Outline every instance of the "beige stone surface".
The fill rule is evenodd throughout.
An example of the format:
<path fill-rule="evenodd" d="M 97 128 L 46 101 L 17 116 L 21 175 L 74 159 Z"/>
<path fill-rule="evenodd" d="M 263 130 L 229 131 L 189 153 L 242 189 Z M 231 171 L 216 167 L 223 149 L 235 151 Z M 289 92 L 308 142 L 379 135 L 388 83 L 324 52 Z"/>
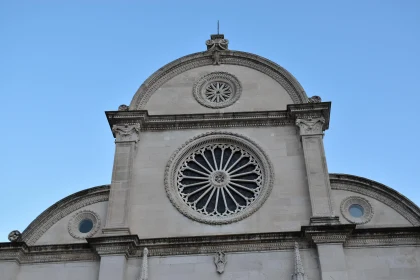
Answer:
<path fill-rule="evenodd" d="M 75 211 L 64 217 L 47 230 L 38 240 L 34 245 L 55 244 L 80 243 L 84 243 L 87 241 L 84 239 L 77 239 L 73 237 L 69 234 L 68 228 L 68 224 L 73 215 L 78 212 L 84 210 L 90 210 L 98 214 L 101 220 L 101 227 L 95 235 L 95 236 L 99 236 L 103 233 L 100 232 L 104 225 L 108 203 L 109 202 L 105 201 L 83 207 Z"/>
<path fill-rule="evenodd" d="M 166 82 L 152 95 L 145 108 L 151 114 L 186 114 L 199 113 L 222 112 L 257 111 L 272 110 L 285 110 L 287 104 L 293 104 L 292 100 L 284 88 L 272 78 L 256 70 L 242 66 L 226 65 L 217 66 L 205 66 L 192 69 L 178 75 Z M 201 77 L 215 71 L 229 72 L 238 78 L 242 85 L 242 95 L 236 103 L 228 107 L 220 109 L 213 109 L 205 107 L 198 103 L 194 97 L 192 91 L 194 83 Z"/>
<path fill-rule="evenodd" d="M 346 260 L 349 277 L 349 280 L 416 280 L 420 279 L 420 247 L 411 247 L 399 246 L 401 247 L 377 248 L 345 249 Z"/>
<path fill-rule="evenodd" d="M 66 263 L 58 263 L 36 264 L 21 265 L 20 270 L 18 276 L 16 280 L 51 280 L 55 279 L 66 280 L 94 280 L 98 279 L 99 266 L 99 262 L 70 262 Z"/>
<path fill-rule="evenodd" d="M 408 226 L 412 226 L 410 222 L 406 219 L 394 209 L 387 205 L 379 201 L 374 198 L 366 196 L 361 194 L 348 191 L 340 190 L 332 190 L 332 194 L 334 202 L 335 209 L 335 213 L 339 216 L 341 223 L 346 224 L 351 223 L 345 219 L 342 214 L 340 210 L 340 206 L 342 201 L 346 198 L 352 196 L 356 196 L 361 197 L 367 199 L 372 206 L 374 213 L 372 219 L 367 223 L 357 227 L 391 227 Z"/>
<path fill-rule="evenodd" d="M 213 258 L 213 255 L 198 255 L 180 256 L 158 257 L 149 257 L 149 279 L 165 280 L 182 279 L 194 279 L 207 280 L 222 279 L 267 280 L 290 279 L 294 268 L 294 253 L 291 251 L 263 252 L 233 253 L 227 253 L 227 263 L 225 267 L 225 271 L 221 274 L 217 273 Z M 320 279 L 319 269 L 317 255 L 315 249 L 308 249 L 306 250 L 301 250 L 302 261 L 309 280 L 316 280 Z M 141 259 L 129 259 L 127 263 L 127 269 L 126 280 L 132 280 L 140 276 Z"/>
<path fill-rule="evenodd" d="M 236 233 L 286 231 L 299 231 L 302 225 L 308 225 L 310 216 L 310 204 L 303 157 L 295 126 L 288 127 L 272 127 L 223 129 L 219 131 L 228 131 L 242 134 L 253 140 L 265 150 L 272 163 L 275 174 L 274 186 L 271 195 L 259 210 L 244 220 L 231 224 L 216 226 L 196 222 L 184 216 L 170 202 L 166 194 L 164 184 L 164 175 L 165 167 L 173 152 L 191 138 L 211 130 L 188 130 L 153 132 L 142 132 L 133 165 L 133 172 L 130 196 L 129 210 L 130 228 L 132 234 L 138 234 L 140 238 L 205 235 Z"/>

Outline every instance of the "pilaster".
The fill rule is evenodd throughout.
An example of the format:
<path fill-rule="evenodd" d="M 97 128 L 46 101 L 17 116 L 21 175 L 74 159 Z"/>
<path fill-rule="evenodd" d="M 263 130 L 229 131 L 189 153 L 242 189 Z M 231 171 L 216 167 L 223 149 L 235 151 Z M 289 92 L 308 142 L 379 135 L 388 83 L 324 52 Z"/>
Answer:
<path fill-rule="evenodd" d="M 295 117 L 295 124 L 297 125 L 301 139 L 306 169 L 311 205 L 312 210 L 311 225 L 335 224 L 339 223 L 338 216 L 335 215 L 331 197 L 331 189 L 323 141 L 324 130 L 328 129 L 330 103 L 309 103 L 290 106 L 288 108 L 291 115 Z"/>
<path fill-rule="evenodd" d="M 327 280 L 334 279 L 347 280 L 349 279 L 347 266 L 344 251 L 343 245 L 346 240 L 354 229 L 356 225 L 331 225 L 327 226 L 317 226 L 303 227 L 304 234 L 316 244 L 317 248 L 321 273 L 321 280 Z"/>
<path fill-rule="evenodd" d="M 131 175 L 132 169 L 133 159 L 135 155 L 136 145 L 139 140 L 140 124 L 117 124 L 112 127 L 113 136 L 116 138 L 115 143 L 116 144 L 112 177 L 109 200 L 106 223 L 103 232 L 106 235 L 113 235 L 130 234 L 128 222 L 128 201 L 130 190 Z"/>

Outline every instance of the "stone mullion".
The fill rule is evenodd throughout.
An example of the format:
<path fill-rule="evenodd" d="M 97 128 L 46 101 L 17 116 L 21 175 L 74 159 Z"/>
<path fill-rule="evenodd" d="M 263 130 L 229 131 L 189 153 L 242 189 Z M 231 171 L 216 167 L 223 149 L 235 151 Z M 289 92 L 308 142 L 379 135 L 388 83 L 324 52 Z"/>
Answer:
<path fill-rule="evenodd" d="M 312 211 L 311 224 L 323 224 L 338 223 L 338 217 L 335 216 L 331 198 L 331 190 L 323 142 L 323 129 L 325 121 L 321 116 L 317 118 L 297 119 L 295 123 L 299 126 L 303 149 L 307 177 L 311 204 Z"/>
<path fill-rule="evenodd" d="M 136 145 L 138 141 L 139 125 L 114 125 L 112 130 L 116 139 L 115 143 L 116 145 L 113 170 L 107 214 L 106 224 L 103 233 L 107 235 L 111 235 L 130 234 L 128 222 L 128 202 L 130 190 L 131 173 L 134 155 L 135 155 Z"/>

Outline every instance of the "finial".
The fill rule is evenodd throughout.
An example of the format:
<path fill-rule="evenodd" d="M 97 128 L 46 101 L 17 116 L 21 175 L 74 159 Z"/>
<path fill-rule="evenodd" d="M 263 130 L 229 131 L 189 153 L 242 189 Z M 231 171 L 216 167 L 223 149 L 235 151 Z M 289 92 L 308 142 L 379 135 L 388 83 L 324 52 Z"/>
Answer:
<path fill-rule="evenodd" d="M 9 233 L 8 238 L 10 242 L 17 242 L 21 240 L 21 236 L 22 236 L 20 232 L 21 231 L 15 230 L 14 230 Z"/>
<path fill-rule="evenodd" d="M 295 254 L 294 267 L 294 273 L 292 276 L 292 280 L 307 280 L 307 278 L 305 274 L 301 258 L 299 250 L 299 246 L 297 242 L 295 242 L 294 247 Z"/>
<path fill-rule="evenodd" d="M 206 43 L 208 52 L 209 51 L 218 51 L 227 50 L 229 41 L 226 39 L 224 39 L 224 35 L 223 34 L 219 34 L 219 22 L 218 25 L 218 34 L 212 34 L 210 40 L 207 40 Z"/>

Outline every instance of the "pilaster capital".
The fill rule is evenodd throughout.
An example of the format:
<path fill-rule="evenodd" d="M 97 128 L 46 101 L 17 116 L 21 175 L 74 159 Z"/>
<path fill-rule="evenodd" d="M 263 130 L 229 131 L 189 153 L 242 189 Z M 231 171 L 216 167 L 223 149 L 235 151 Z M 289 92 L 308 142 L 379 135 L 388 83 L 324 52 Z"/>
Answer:
<path fill-rule="evenodd" d="M 126 235 L 122 236 L 101 237 L 91 238 L 86 239 L 92 249 L 94 249 L 98 255 L 102 256 L 107 255 L 123 255 L 127 257 L 133 253 L 139 244 L 139 240 L 137 235 Z"/>
<path fill-rule="evenodd" d="M 116 143 L 127 142 L 138 142 L 139 140 L 140 124 L 136 123 L 138 124 L 116 124 L 112 126 L 112 130 L 113 134 L 116 139 L 115 141 Z"/>
<path fill-rule="evenodd" d="M 316 244 L 343 244 L 351 234 L 354 229 L 355 229 L 355 225 L 332 225 L 328 226 L 312 226 L 302 227 L 302 230 L 305 236 L 310 239 Z"/>
<path fill-rule="evenodd" d="M 309 118 L 305 119 L 301 118 L 296 119 L 296 125 L 299 127 L 301 136 L 316 135 L 322 135 L 324 130 L 325 118 L 323 117 L 317 117 L 315 118 Z"/>

